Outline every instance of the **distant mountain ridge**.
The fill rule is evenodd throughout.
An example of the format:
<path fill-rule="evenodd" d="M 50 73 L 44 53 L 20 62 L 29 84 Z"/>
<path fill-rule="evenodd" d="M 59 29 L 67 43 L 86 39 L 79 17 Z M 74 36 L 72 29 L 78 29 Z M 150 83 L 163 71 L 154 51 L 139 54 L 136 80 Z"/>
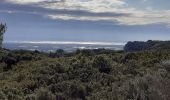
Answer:
<path fill-rule="evenodd" d="M 144 50 L 150 50 L 154 49 L 155 50 L 166 49 L 170 49 L 170 41 L 155 41 L 149 40 L 145 42 L 143 41 L 139 41 L 129 42 L 125 45 L 124 50 L 124 51 L 129 52 L 139 51 Z"/>

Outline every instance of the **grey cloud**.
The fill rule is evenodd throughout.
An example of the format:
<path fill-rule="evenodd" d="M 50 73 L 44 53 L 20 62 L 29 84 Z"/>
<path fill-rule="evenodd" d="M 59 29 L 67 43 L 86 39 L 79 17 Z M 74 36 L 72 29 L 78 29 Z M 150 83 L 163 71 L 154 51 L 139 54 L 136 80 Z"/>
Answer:
<path fill-rule="evenodd" d="M 146 10 L 142 10 L 136 9 L 132 7 L 115 7 L 113 3 L 116 2 L 118 2 L 118 0 L 115 0 L 111 1 L 107 0 L 107 4 L 102 5 L 102 0 L 96 1 L 98 0 L 92 0 L 93 2 L 98 4 L 93 7 L 93 4 L 89 3 L 90 1 L 88 3 L 82 4 L 80 3 L 83 1 L 76 0 L 79 1 L 76 5 L 73 4 L 77 2 L 73 0 L 57 0 L 43 1 L 39 0 L 35 3 L 29 4 L 12 4 L 8 3 L 1 5 L 0 3 L 0 9 L 3 10 L 11 11 L 16 10 L 18 14 L 19 13 L 38 14 L 42 16 L 46 16 L 49 18 L 56 20 L 60 19 L 61 20 L 69 20 L 92 21 L 104 21 L 117 22 L 121 24 L 132 25 L 142 25 L 160 23 L 166 23 L 169 27 L 170 21 L 170 12 L 169 10 L 159 11 L 153 10 L 148 11 Z M 74 1 L 73 3 L 70 1 Z M 108 5 L 110 4 L 111 6 Z M 9 0 L 5 0 L 7 1 Z M 20 0 L 16 0 L 18 1 Z M 92 6 L 92 10 L 91 8 Z"/>
<path fill-rule="evenodd" d="M 100 13 L 91 12 L 84 10 L 77 10 L 61 9 L 48 9 L 40 7 L 38 7 L 34 5 L 24 5 L 8 4 L 0 4 L 0 9 L 6 11 L 15 11 L 25 13 L 29 12 L 31 15 L 31 11 L 34 15 L 35 13 L 39 14 L 43 14 L 47 15 L 47 14 L 51 15 L 55 14 L 57 15 L 64 14 L 76 16 L 84 16 L 99 17 L 117 17 L 128 16 L 132 15 L 129 13 L 125 13 L 109 12 L 98 12 Z M 58 1 L 48 1 L 48 3 L 56 2 L 60 2 Z M 45 2 L 47 2 L 46 0 Z"/>

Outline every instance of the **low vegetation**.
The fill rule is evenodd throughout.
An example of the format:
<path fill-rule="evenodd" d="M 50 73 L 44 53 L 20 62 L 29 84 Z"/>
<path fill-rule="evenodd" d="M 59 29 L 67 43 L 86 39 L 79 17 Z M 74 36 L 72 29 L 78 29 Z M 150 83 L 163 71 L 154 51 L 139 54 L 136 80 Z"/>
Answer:
<path fill-rule="evenodd" d="M 169 100 L 170 96 L 170 55 L 170 50 L 165 49 L 159 50 L 148 50 L 136 52 L 132 52 L 116 51 L 100 49 L 98 50 L 78 50 L 73 53 L 66 53 L 62 50 L 58 50 L 54 53 L 47 53 L 36 51 L 16 50 L 10 51 L 12 50 L 1 49 L 0 52 L 0 100 Z"/>

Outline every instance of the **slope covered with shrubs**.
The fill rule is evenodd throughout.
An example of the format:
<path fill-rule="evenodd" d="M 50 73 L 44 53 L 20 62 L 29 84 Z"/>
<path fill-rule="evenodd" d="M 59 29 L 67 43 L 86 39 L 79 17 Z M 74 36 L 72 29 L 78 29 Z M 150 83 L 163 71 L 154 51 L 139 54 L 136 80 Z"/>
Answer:
<path fill-rule="evenodd" d="M 134 100 L 168 100 L 170 97 L 170 90 L 169 92 L 170 84 L 170 50 L 155 50 L 136 52 L 127 53 L 120 51 L 116 51 L 106 50 L 102 49 L 97 51 L 95 50 L 78 50 L 74 53 L 66 53 L 62 52 L 62 54 L 57 52 L 55 53 L 44 53 L 36 51 L 26 51 L 22 50 L 18 51 L 13 51 L 1 49 L 0 52 L 1 61 L 0 64 L 0 100 L 125 100 L 129 99 Z"/>
<path fill-rule="evenodd" d="M 157 50 L 166 49 L 170 49 L 170 41 L 154 41 L 150 40 L 146 42 L 140 41 L 129 42 L 125 45 L 124 50 L 128 52 L 140 51 L 145 50 Z"/>

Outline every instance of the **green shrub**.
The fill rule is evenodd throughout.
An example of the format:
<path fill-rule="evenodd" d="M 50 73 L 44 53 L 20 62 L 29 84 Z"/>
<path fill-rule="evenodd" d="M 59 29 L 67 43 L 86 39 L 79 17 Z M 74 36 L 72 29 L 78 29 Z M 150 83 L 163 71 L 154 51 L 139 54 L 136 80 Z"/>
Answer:
<path fill-rule="evenodd" d="M 37 91 L 37 95 L 36 100 L 55 100 L 55 98 L 53 94 L 47 89 L 43 88 L 42 88 Z"/>
<path fill-rule="evenodd" d="M 0 92 L 0 100 L 6 100 L 7 98 L 5 94 L 1 91 Z"/>
<path fill-rule="evenodd" d="M 36 95 L 34 94 L 30 94 L 29 96 L 28 94 L 25 98 L 25 100 L 36 100 Z"/>
<path fill-rule="evenodd" d="M 86 95 L 87 95 L 85 85 L 84 87 L 81 83 L 77 82 L 73 82 L 70 86 L 68 92 L 68 93 L 70 96 L 71 97 L 76 99 L 77 98 L 84 100 Z"/>
<path fill-rule="evenodd" d="M 102 56 L 96 56 L 93 62 L 93 66 L 97 68 L 98 68 L 101 73 L 110 73 L 111 69 L 112 69 L 111 64 L 109 61 L 110 60 L 108 60 Z"/>
<path fill-rule="evenodd" d="M 170 73 L 170 61 L 163 61 L 162 64 L 169 73 Z"/>

